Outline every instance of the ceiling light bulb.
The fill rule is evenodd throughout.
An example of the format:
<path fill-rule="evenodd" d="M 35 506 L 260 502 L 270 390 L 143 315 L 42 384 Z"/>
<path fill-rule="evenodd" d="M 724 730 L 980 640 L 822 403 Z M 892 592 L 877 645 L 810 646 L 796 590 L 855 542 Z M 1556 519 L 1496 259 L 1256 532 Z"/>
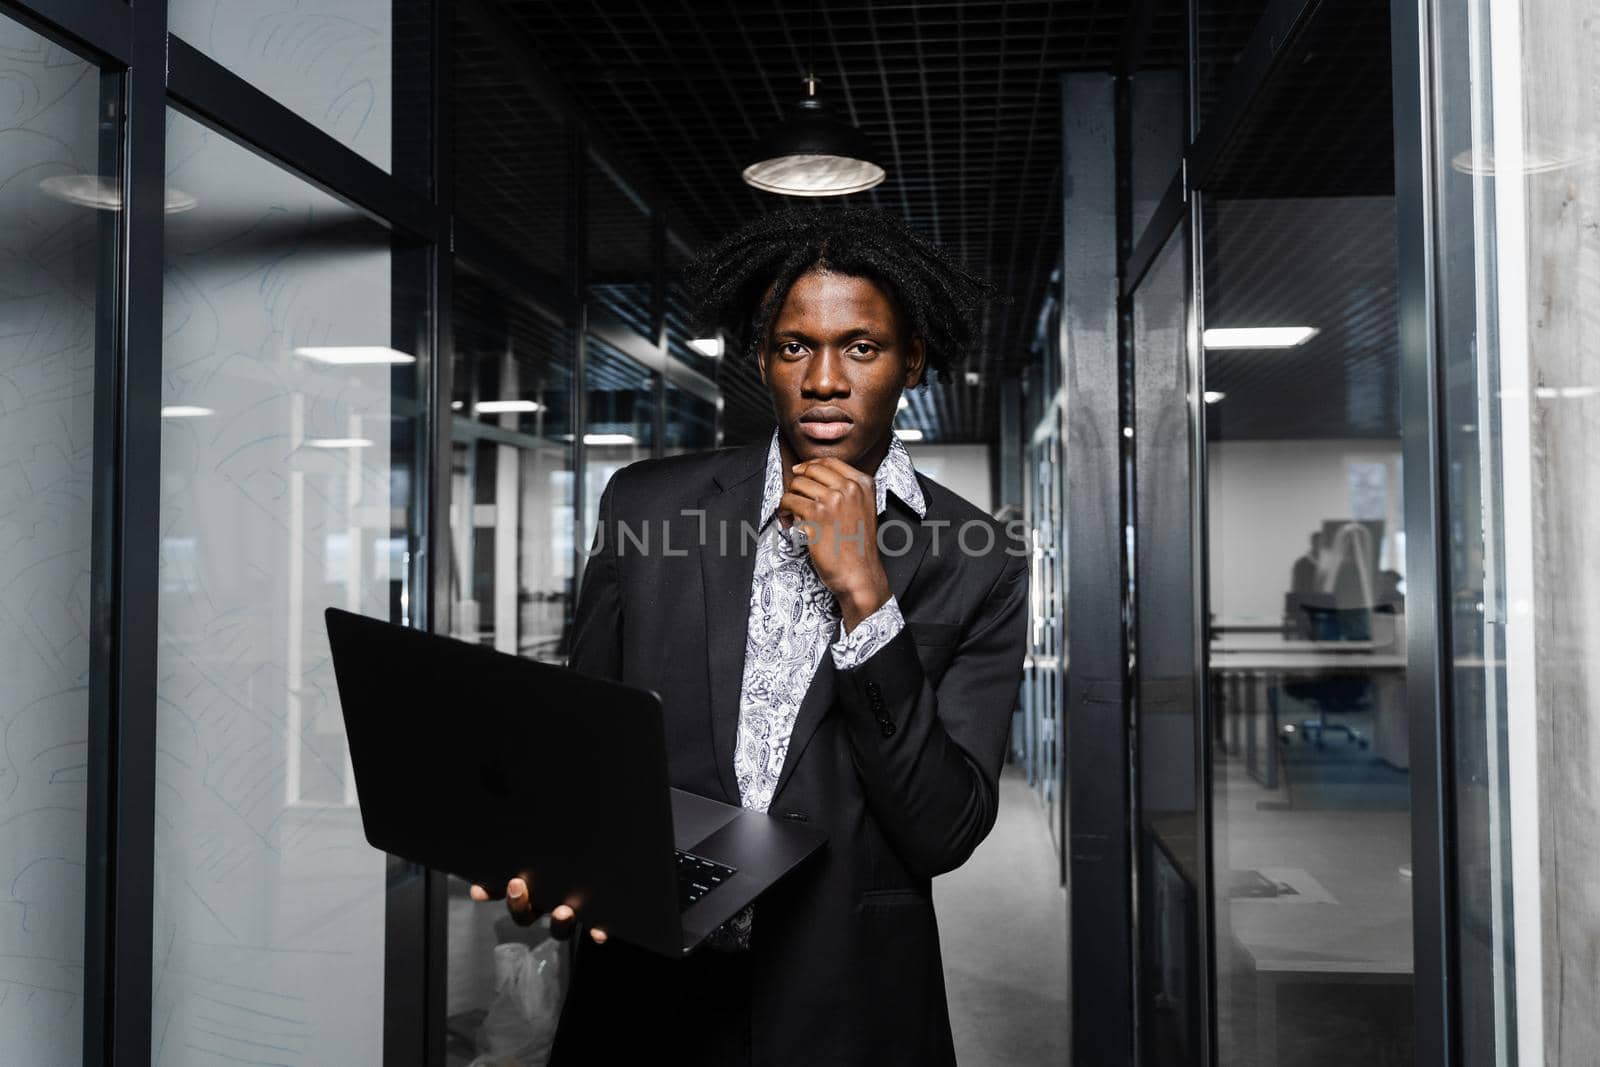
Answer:
<path fill-rule="evenodd" d="M 908 398 L 903 395 L 898 398 L 897 409 L 898 411 L 902 411 L 906 410 L 910 407 Z"/>
<path fill-rule="evenodd" d="M 906 442 L 916 442 L 924 439 L 924 434 L 922 430 L 914 428 L 904 428 L 895 431 L 897 437 Z"/>
<path fill-rule="evenodd" d="M 1225 399 L 1226 393 L 1218 391 L 1212 391 L 1208 390 L 1203 393 L 1203 399 L 1206 404 L 1215 404 Z"/>
<path fill-rule="evenodd" d="M 604 446 L 618 446 L 633 445 L 638 442 L 633 435 L 621 433 L 585 433 L 583 439 L 585 445 Z"/>
<path fill-rule="evenodd" d="M 212 416 L 215 410 L 202 406 L 184 405 L 169 405 L 161 408 L 161 417 L 166 418 L 192 418 Z"/>
<path fill-rule="evenodd" d="M 723 355 L 724 348 L 722 337 L 710 337 L 708 338 L 696 338 L 689 341 L 689 346 L 709 358 L 717 358 Z"/>

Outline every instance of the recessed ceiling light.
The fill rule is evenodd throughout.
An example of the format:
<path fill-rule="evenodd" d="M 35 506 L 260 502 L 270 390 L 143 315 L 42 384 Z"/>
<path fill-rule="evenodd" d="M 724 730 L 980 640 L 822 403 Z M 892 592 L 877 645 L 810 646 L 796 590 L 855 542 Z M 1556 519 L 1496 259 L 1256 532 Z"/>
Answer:
<path fill-rule="evenodd" d="M 414 356 L 381 346 L 310 346 L 294 348 L 294 354 L 313 361 L 334 365 L 410 364 L 415 362 Z"/>
<path fill-rule="evenodd" d="M 976 386 L 980 384 L 981 380 L 980 372 L 971 370 L 965 371 L 965 383 L 969 386 Z"/>
<path fill-rule="evenodd" d="M 169 405 L 161 408 L 161 417 L 166 418 L 193 418 L 210 416 L 214 414 L 214 410 L 203 406 L 183 405 Z"/>
<path fill-rule="evenodd" d="M 1254 349 L 1295 347 L 1309 340 L 1320 332 L 1318 328 L 1310 326 L 1267 326 L 1269 327 L 1208 328 L 1203 333 L 1203 346 L 1208 349 Z"/>
<path fill-rule="evenodd" d="M 458 400 L 452 400 L 450 406 L 452 411 L 459 411 L 464 409 L 464 401 Z"/>
<path fill-rule="evenodd" d="M 711 337 L 709 338 L 696 338 L 689 341 L 690 347 L 710 358 L 717 358 L 723 355 L 724 347 L 722 337 Z"/>
<path fill-rule="evenodd" d="M 531 400 L 515 399 L 513 400 L 488 400 L 475 403 L 474 408 L 475 412 L 482 414 L 517 413 L 531 413 L 543 410 L 543 405 Z"/>
<path fill-rule="evenodd" d="M 584 444 L 601 446 L 622 445 L 633 445 L 638 442 L 633 435 L 621 433 L 586 433 L 583 438 Z"/>
<path fill-rule="evenodd" d="M 1134 437 L 1134 431 L 1132 427 L 1124 427 L 1122 431 L 1124 437 L 1130 439 Z"/>
<path fill-rule="evenodd" d="M 328 449 L 350 449 L 371 447 L 374 443 L 372 440 L 364 438 L 313 438 L 306 441 L 310 447 Z"/>
<path fill-rule="evenodd" d="M 1208 390 L 1203 393 L 1204 402 L 1208 404 L 1215 404 L 1226 398 L 1226 392 Z"/>
<path fill-rule="evenodd" d="M 914 442 L 924 440 L 924 434 L 922 430 L 914 428 L 906 428 L 904 429 L 897 429 L 894 433 L 903 441 Z"/>

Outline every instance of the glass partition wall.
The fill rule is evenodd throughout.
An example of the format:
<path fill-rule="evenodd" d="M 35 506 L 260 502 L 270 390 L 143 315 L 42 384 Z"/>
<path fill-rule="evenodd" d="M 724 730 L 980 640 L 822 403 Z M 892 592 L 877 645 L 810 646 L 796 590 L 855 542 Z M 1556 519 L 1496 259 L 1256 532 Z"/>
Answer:
<path fill-rule="evenodd" d="M 0 78 L 10 90 L 0 122 L 0 234 L 6 282 L 0 289 L 0 716 L 11 761 L 0 769 L 0 902 L 17 919 L 0 929 L 0 1063 L 465 1063 L 478 1054 L 502 946 L 518 940 L 452 882 L 371 849 L 363 837 L 321 616 L 329 605 L 551 661 L 564 659 L 579 558 L 580 517 L 622 462 L 715 444 L 720 419 L 714 357 L 689 349 L 680 316 L 663 329 L 667 248 L 681 265 L 694 247 L 666 232 L 663 207 L 588 148 L 585 124 L 461 6 L 445 12 L 422 0 L 298 4 L 2 0 Z M 488 122 L 485 100 L 521 93 L 517 123 Z M 456 49 L 479 60 L 452 78 Z"/>
<path fill-rule="evenodd" d="M 1588 1063 L 1599 1046 L 1587 1012 L 1564 1011 L 1593 989 L 1591 969 L 1572 963 L 1592 924 L 1591 849 L 1572 831 L 1593 790 L 1570 788 L 1579 758 L 1553 740 L 1588 735 L 1579 642 L 1587 626 L 1586 572 L 1560 541 L 1582 528 L 1578 468 L 1587 422 L 1585 272 L 1532 269 L 1588 254 L 1579 218 L 1593 133 L 1558 103 L 1557 76 L 1582 85 L 1593 63 L 1555 11 L 1425 8 L 1352 0 L 1190 6 L 1184 155 L 1169 187 L 1156 180 L 1163 70 L 1125 72 L 1119 84 L 1119 247 L 1125 492 L 1128 809 L 1134 852 L 1121 899 L 1074 905 L 1074 916 L 1134 907 L 1132 1022 L 1075 1014 L 1079 1048 L 1127 1048 L 1130 1064 Z M 1089 875 L 1113 825 L 1073 815 L 1074 869 Z M 1078 347 L 1080 376 L 1109 359 L 1103 348 Z M 1541 907 L 1583 934 L 1557 938 Z M 1089 412 L 1069 407 L 1069 426 L 1092 424 Z M 1066 709 L 1074 733 L 1088 720 L 1078 705 Z"/>

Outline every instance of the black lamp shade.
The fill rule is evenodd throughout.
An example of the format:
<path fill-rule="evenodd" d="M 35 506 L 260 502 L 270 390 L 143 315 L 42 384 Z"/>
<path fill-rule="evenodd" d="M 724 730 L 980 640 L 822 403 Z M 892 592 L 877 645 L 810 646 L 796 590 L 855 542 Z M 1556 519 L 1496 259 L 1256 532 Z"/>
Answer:
<path fill-rule="evenodd" d="M 870 141 L 858 129 L 834 118 L 816 97 L 806 97 L 797 104 L 790 118 L 757 143 L 743 172 L 744 181 L 756 188 L 788 196 L 815 197 L 842 195 L 867 190 L 881 183 L 887 175 Z"/>

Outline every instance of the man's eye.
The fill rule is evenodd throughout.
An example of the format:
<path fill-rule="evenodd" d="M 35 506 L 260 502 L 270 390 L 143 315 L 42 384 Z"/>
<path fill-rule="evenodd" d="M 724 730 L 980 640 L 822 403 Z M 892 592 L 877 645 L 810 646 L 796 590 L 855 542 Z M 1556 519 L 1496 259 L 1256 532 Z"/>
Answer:
<path fill-rule="evenodd" d="M 870 357 L 876 353 L 876 347 L 866 342 L 857 342 L 851 346 L 847 351 L 858 356 L 865 358 Z"/>
<path fill-rule="evenodd" d="M 787 356 L 796 356 L 803 355 L 805 351 L 804 346 L 797 342 L 787 342 L 780 346 L 780 353 Z"/>

